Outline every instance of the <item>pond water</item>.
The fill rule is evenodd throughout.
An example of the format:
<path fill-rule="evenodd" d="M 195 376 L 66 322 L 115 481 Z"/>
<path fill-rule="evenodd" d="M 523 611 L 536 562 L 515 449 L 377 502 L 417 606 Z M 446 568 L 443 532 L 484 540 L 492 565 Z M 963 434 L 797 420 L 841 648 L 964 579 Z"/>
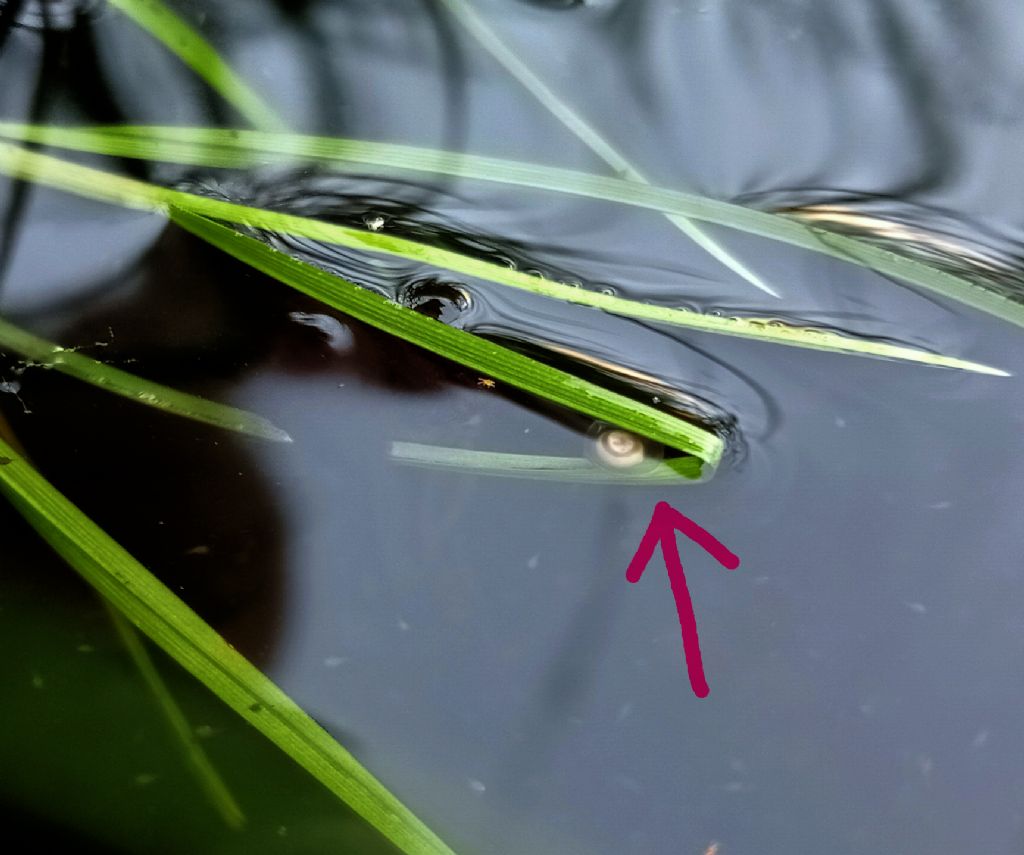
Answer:
<path fill-rule="evenodd" d="M 654 211 L 470 180 L 305 168 L 235 171 L 74 155 L 77 160 L 207 195 L 394 233 L 620 296 L 728 315 L 756 314 L 934 350 L 1005 369 L 1004 378 L 774 345 L 618 317 L 411 263 L 276 234 L 266 240 L 377 292 L 566 368 L 692 414 L 728 436 L 726 460 L 705 483 L 628 485 L 525 480 L 402 464 L 393 442 L 572 457 L 592 453 L 588 422 L 348 319 L 220 254 L 162 218 L 0 178 L 0 315 L 20 326 L 156 381 L 260 413 L 290 433 L 291 445 L 254 441 L 145 408 L 6 355 L 0 363 L 0 415 L 43 473 L 272 678 L 458 853 L 1024 853 L 1024 611 L 1022 499 L 1024 467 L 1024 335 L 1013 325 L 845 261 L 717 226 L 708 230 L 780 295 L 752 288 Z M 1012 2 L 659 0 L 474 0 L 473 6 L 521 60 L 652 183 L 769 210 L 793 209 L 1020 296 L 1024 226 L 1023 6 Z M 5 730 L 0 737 L 0 794 L 9 828 L 98 852 L 389 852 L 391 847 L 160 653 L 152 653 L 249 819 L 244 831 L 226 829 L 200 791 L 97 600 L 6 505 L 0 597 Z M 173 2 L 296 131 L 449 149 L 613 175 L 609 167 L 481 46 L 442 2 L 395 0 L 215 3 Z M 0 2 L 0 121 L 246 126 L 229 105 L 111 3 Z M 691 544 L 682 545 L 711 694 L 698 700 L 688 684 L 677 615 L 659 556 L 637 586 L 624 575 L 657 501 L 667 501 L 723 541 L 743 562 L 730 574 Z"/>

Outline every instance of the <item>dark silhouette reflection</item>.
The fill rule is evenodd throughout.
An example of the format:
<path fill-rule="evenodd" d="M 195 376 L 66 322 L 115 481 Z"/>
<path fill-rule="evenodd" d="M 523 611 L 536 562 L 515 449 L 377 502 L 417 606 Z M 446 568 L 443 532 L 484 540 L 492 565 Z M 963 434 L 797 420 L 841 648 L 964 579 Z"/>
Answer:
<path fill-rule="evenodd" d="M 19 395 L 2 395 L 0 407 L 35 463 L 70 497 L 249 656 L 264 662 L 273 649 L 284 592 L 281 562 L 284 535 L 272 495 L 252 470 L 244 440 L 148 410 L 52 372 L 25 368 L 15 356 L 6 355 L 0 373 L 21 378 Z M 59 335 L 63 343 L 147 377 L 217 399 L 244 375 L 247 366 L 279 346 L 281 360 L 297 371 L 324 367 L 323 351 L 308 360 L 303 327 L 288 322 L 288 308 L 313 311 L 312 301 L 294 297 L 278 283 L 250 281 L 247 270 L 171 228 L 145 259 L 142 286 L 128 299 L 101 300 L 99 305 L 51 305 L 52 312 L 78 316 Z M 7 97 L 0 93 L 3 118 L 38 123 L 71 119 L 102 124 L 140 120 L 125 113 L 134 81 L 122 75 L 97 38 L 99 2 L 0 1 L 0 69 Z M 356 346 L 350 358 L 333 370 L 353 370 L 397 391 L 438 389 L 448 368 L 416 349 L 353 323 Z M 311 122 L 333 132 L 345 129 L 345 116 L 337 110 L 340 82 L 325 59 L 333 49 L 306 18 L 315 3 L 275 3 L 305 46 L 301 58 L 324 96 L 316 101 L 324 113 Z M 439 40 L 438 52 L 448 86 L 445 146 L 457 148 L 461 140 L 462 60 L 447 17 L 430 0 L 422 0 L 414 13 L 404 6 L 386 14 L 415 24 L 422 15 Z M 8 180 L 0 225 L 0 285 L 8 268 L 21 229 L 33 226 L 23 219 L 32 185 Z M 235 124 L 233 111 L 207 86 L 195 88 L 214 124 Z M 146 178 L 153 169 L 144 162 L 123 160 L 117 169 Z M 418 185 L 413 195 L 426 204 L 436 191 L 431 185 Z M 231 29 L 217 32 L 229 41 Z M 10 53 L 16 37 L 19 54 Z"/>
<path fill-rule="evenodd" d="M 6 93 L 0 91 L 0 108 L 3 119 L 42 123 L 56 119 L 54 109 L 65 99 L 88 120 L 101 124 L 125 121 L 96 48 L 93 18 L 99 7 L 95 0 L 67 0 L 61 3 L 42 0 L 10 0 L 0 6 L 0 72 Z M 23 211 L 33 188 L 30 183 L 17 179 L 10 182 L 11 191 L 0 218 L 0 286 L 1 290 Z M 4 46 L 16 30 L 22 31 L 26 52 L 37 57 L 36 65 L 9 55 Z M 124 161 L 121 167 L 140 176 L 145 171 L 140 163 Z M 12 110 L 24 97 L 23 93 L 30 93 L 24 113 Z"/>
<path fill-rule="evenodd" d="M 11 840 L 32 840 L 33 851 L 73 851 L 82 855 L 115 855 L 125 851 L 119 848 L 113 850 L 108 843 L 87 838 L 80 830 L 74 830 L 57 825 L 48 818 L 15 807 L 0 804 L 0 820 Z"/>
<path fill-rule="evenodd" d="M 254 469 L 248 451 L 253 440 L 164 414 L 51 371 L 28 367 L 9 354 L 0 365 L 0 376 L 20 379 L 19 395 L 3 395 L 0 408 L 33 461 L 49 479 L 244 653 L 260 663 L 271 657 L 287 595 L 283 551 L 287 536 L 271 489 Z M 171 226 L 144 259 L 140 286 L 128 295 L 115 294 L 93 307 L 75 307 L 79 317 L 60 334 L 61 343 L 146 378 L 220 401 L 258 364 L 293 373 L 329 372 L 339 377 L 352 376 L 396 392 L 426 394 L 450 385 L 477 386 L 478 374 L 368 327 L 294 292 Z M 585 431 L 587 420 L 512 390 L 510 398 Z M 332 348 L 321 327 L 295 318 L 332 318 L 352 335 L 345 349 Z"/>
<path fill-rule="evenodd" d="M 4 44 L 19 18 L 19 14 L 22 10 L 25 0 L 6 0 L 0 4 L 0 50 L 3 49 Z"/>
<path fill-rule="evenodd" d="M 264 666 L 273 659 L 288 595 L 287 530 L 272 487 L 254 466 L 250 440 L 149 409 L 54 372 L 25 366 L 15 354 L 0 355 L 0 375 L 20 378 L 18 395 L 0 395 L 0 410 L 39 471 L 251 660 Z M 352 374 L 396 392 L 436 392 L 452 382 L 475 385 L 475 374 L 348 319 L 286 289 L 171 227 L 144 257 L 131 291 L 112 283 L 108 294 L 89 305 L 53 305 L 45 318 L 21 319 L 28 326 L 73 315 L 73 321 L 59 323 L 61 343 L 147 378 L 216 400 L 225 400 L 256 364 L 269 364 L 295 372 L 322 370 Z M 39 123 L 63 119 L 69 102 L 72 120 L 108 123 L 127 121 L 120 88 L 132 82 L 118 79 L 111 63 L 97 48 L 94 21 L 85 15 L 69 17 L 67 27 L 46 27 L 34 35 L 39 58 L 38 77 L 26 71 L 17 83 L 35 87 L 26 119 Z M 84 611 L 97 609 L 92 593 L 54 558 L 41 568 L 35 559 L 42 546 L 6 505 L 0 512 L 5 532 L 15 532 L 15 545 L 5 563 L 9 573 L 59 599 L 79 600 Z M 449 24 L 434 2 L 420 6 L 436 26 L 453 95 L 444 146 L 461 147 L 460 90 L 464 76 Z M 30 186 L 16 182 L 7 198 L 0 235 L 0 281 L 23 230 L 33 226 L 24 217 Z M 329 315 L 351 331 L 351 347 L 345 352 L 325 348 L 321 330 L 294 320 L 295 313 Z M 388 213 L 412 221 L 430 207 L 436 187 L 415 184 Z M 411 305 L 423 312 L 443 316 L 448 287 L 409 282 Z M 204 112 L 223 121 L 231 112 L 204 88 Z M 329 47 L 305 29 L 315 70 Z M 147 163 L 124 161 L 119 169 L 144 178 L 152 174 Z M 332 127 L 345 116 L 328 112 L 324 122 Z M 5 35 L 16 22 L 13 11 L 0 29 Z M 336 88 L 318 73 L 324 92 Z M 573 671 L 577 662 L 569 655 L 567 669 Z"/>
<path fill-rule="evenodd" d="M 256 661 L 266 661 L 273 647 L 284 590 L 281 567 L 283 535 L 273 497 L 252 466 L 243 442 L 228 433 L 167 416 L 54 372 L 19 365 L 18 359 L 7 356 L 2 372 L 6 377 L 23 370 L 18 401 L 5 395 L 4 409 L 11 426 L 37 467 L 62 491 L 241 650 Z M 86 311 L 60 335 L 65 344 L 146 377 L 218 400 L 244 375 L 247 364 L 266 349 L 281 292 L 223 275 L 218 254 L 190 245 L 172 229 L 147 256 L 143 284 L 132 297 Z"/>

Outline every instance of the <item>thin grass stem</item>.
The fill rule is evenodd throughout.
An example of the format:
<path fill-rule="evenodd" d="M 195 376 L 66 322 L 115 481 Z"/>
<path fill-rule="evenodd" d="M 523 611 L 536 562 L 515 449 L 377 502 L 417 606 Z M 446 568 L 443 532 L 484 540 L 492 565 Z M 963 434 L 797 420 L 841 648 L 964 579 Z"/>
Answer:
<path fill-rule="evenodd" d="M 58 554 L 107 601 L 184 668 L 407 855 L 454 855 L 450 849 L 289 697 L 46 480 L 7 442 L 0 438 L 0 491 Z"/>
<path fill-rule="evenodd" d="M 456 252 L 380 232 L 353 228 L 174 190 L 87 167 L 0 142 L 0 171 L 95 199 L 148 210 L 164 211 L 173 206 L 207 217 L 279 233 L 296 235 L 366 251 L 391 255 L 549 297 L 600 309 L 615 314 L 676 325 L 704 332 L 853 355 L 886 358 L 1007 377 L 1005 370 L 974 362 L 936 354 L 901 345 L 849 337 L 813 327 L 796 327 L 772 318 L 718 316 L 680 308 L 660 306 L 566 285 Z"/>
<path fill-rule="evenodd" d="M 121 642 L 168 723 L 179 745 L 183 750 L 190 768 L 201 788 L 226 825 L 235 830 L 242 828 L 246 822 L 246 817 L 224 780 L 208 756 L 181 708 L 161 676 L 135 628 L 120 612 L 104 599 L 103 603 Z"/>
<path fill-rule="evenodd" d="M 16 353 L 26 358 L 29 366 L 55 370 L 138 403 L 202 423 L 272 441 L 291 442 L 291 437 L 262 416 L 167 387 L 90 358 L 72 348 L 63 347 L 38 337 L 0 318 L 0 350 Z"/>
<path fill-rule="evenodd" d="M 712 468 L 719 462 L 725 447 L 718 435 L 662 411 L 586 381 L 497 344 L 429 318 L 312 265 L 278 251 L 264 243 L 188 211 L 173 209 L 170 215 L 177 224 L 256 269 L 356 319 L 520 389 L 645 436 L 663 444 L 700 458 Z"/>
<path fill-rule="evenodd" d="M 493 58 L 560 122 L 595 154 L 613 169 L 620 178 L 645 185 L 651 182 L 587 121 L 552 90 L 497 34 L 467 0 L 441 0 L 452 15 Z M 694 222 L 678 214 L 666 213 L 666 218 L 682 232 L 723 265 L 760 290 L 776 298 L 781 296 L 758 275 Z"/>
<path fill-rule="evenodd" d="M 247 83 L 234 71 L 213 46 L 188 23 L 159 0 L 108 0 L 109 5 L 113 6 L 161 43 L 191 69 L 255 127 L 268 131 L 284 131 L 288 129 L 286 124 L 274 109 Z"/>

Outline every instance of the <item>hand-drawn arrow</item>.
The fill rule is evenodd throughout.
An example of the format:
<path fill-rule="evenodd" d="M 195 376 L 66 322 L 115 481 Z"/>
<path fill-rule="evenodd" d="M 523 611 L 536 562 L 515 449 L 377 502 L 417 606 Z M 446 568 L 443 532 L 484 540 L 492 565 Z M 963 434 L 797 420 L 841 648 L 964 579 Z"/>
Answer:
<path fill-rule="evenodd" d="M 687 585 L 676 538 L 677 529 L 703 548 L 728 570 L 737 569 L 740 559 L 709 533 L 663 500 L 655 506 L 650 523 L 626 572 L 626 579 L 633 584 L 639 581 L 659 541 L 662 547 L 662 551 L 681 626 L 684 653 L 691 687 L 697 697 L 702 698 L 710 694 L 704 672 L 693 606 Z"/>

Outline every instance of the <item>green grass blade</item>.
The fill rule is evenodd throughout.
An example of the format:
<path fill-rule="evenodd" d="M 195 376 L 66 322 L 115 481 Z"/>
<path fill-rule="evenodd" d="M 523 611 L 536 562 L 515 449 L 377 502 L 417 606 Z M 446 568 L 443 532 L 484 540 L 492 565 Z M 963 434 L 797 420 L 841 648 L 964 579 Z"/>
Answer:
<path fill-rule="evenodd" d="M 410 465 L 502 477 L 577 483 L 644 486 L 653 484 L 670 485 L 689 484 L 701 479 L 702 473 L 699 460 L 691 457 L 682 457 L 659 463 L 650 468 L 614 470 L 597 465 L 585 458 L 522 454 L 443 447 L 412 442 L 396 441 L 391 444 L 391 458 L 397 462 Z"/>
<path fill-rule="evenodd" d="M 228 827 L 237 829 L 244 825 L 245 817 L 232 794 L 201 746 L 169 689 L 161 677 L 133 626 L 106 600 L 101 597 L 115 630 L 145 683 L 159 704 L 200 785 Z M 0 413 L 0 441 L 5 441 L 22 459 L 28 461 L 25 452 L 10 426 Z M 0 456 L 0 466 L 9 465 L 10 458 Z"/>
<path fill-rule="evenodd" d="M 231 792 L 201 745 L 192 727 L 161 676 L 134 626 L 115 608 L 108 601 L 103 600 L 113 625 L 118 636 L 183 749 L 188 763 L 200 786 L 227 826 L 234 829 L 240 829 L 245 825 L 246 817 Z"/>
<path fill-rule="evenodd" d="M 0 439 L 0 490 L 43 538 L 108 602 L 233 709 L 408 855 L 453 855 L 447 847 L 289 697 L 222 638 L 215 631 L 30 466 L 8 443 Z"/>
<path fill-rule="evenodd" d="M 164 210 L 173 206 L 208 217 L 363 250 L 397 256 L 545 296 L 629 317 L 677 325 L 700 331 L 845 354 L 893 359 L 1007 377 L 1001 369 L 903 346 L 850 337 L 811 327 L 794 327 L 776 319 L 716 316 L 689 310 L 655 305 L 577 288 L 446 250 L 380 232 L 362 230 L 177 191 L 100 171 L 0 142 L 0 171 L 100 200 L 151 210 Z"/>
<path fill-rule="evenodd" d="M 717 435 L 649 406 L 613 392 L 464 331 L 455 329 L 400 305 L 237 232 L 189 212 L 172 209 L 172 217 L 179 225 L 251 266 L 312 297 L 359 320 L 510 385 L 645 436 L 663 444 L 694 455 L 714 467 L 723 453 L 723 442 Z"/>
<path fill-rule="evenodd" d="M 270 131 L 285 131 L 288 127 L 279 116 L 221 57 L 214 47 L 190 25 L 159 0 L 108 0 L 109 4 L 115 7 L 165 46 L 257 128 Z"/>
<path fill-rule="evenodd" d="M 0 350 L 19 354 L 27 359 L 31 365 L 55 370 L 136 402 L 182 417 L 264 439 L 291 443 L 290 435 L 261 416 L 173 389 L 139 377 L 88 357 L 71 348 L 65 348 L 42 339 L 0 318 Z"/>
<path fill-rule="evenodd" d="M 108 155 L 226 168 L 244 168 L 267 163 L 323 161 L 339 168 L 359 164 L 387 171 L 408 171 L 502 183 L 518 187 L 570 194 L 664 212 L 677 213 L 796 246 L 865 267 L 1024 327 L 1024 305 L 979 286 L 969 280 L 859 238 L 838 234 L 791 218 L 707 198 L 564 169 L 433 149 L 349 139 L 222 129 L 144 126 L 108 126 L 69 128 L 0 122 L 0 136 Z"/>
<path fill-rule="evenodd" d="M 572 133 L 625 180 L 642 184 L 650 184 L 643 174 L 591 125 L 562 99 L 520 59 L 518 55 L 502 41 L 496 33 L 466 0 L 441 0 L 451 14 L 494 59 Z M 667 219 L 713 257 L 755 287 L 776 298 L 781 296 L 757 275 L 692 221 L 680 215 L 667 213 Z"/>

